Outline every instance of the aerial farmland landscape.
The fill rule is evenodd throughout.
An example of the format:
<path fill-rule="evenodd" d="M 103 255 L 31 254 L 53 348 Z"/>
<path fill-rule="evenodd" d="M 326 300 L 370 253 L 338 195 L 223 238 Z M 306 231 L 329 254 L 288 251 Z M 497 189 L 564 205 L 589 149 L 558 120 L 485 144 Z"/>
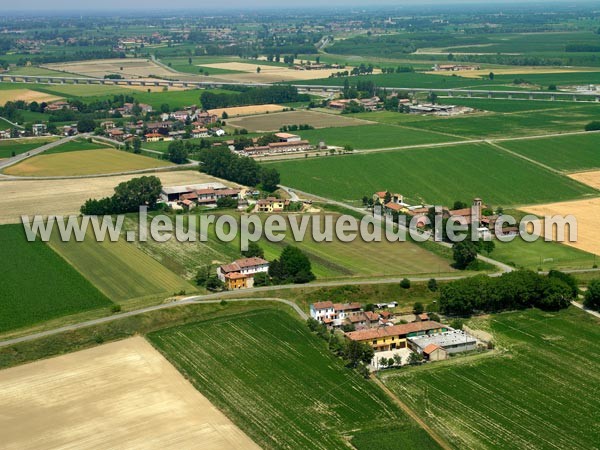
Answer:
<path fill-rule="evenodd" d="M 0 24 L 0 449 L 354 449 L 358 450 L 431 449 L 600 450 L 600 17 L 598 1 L 377 1 L 288 2 L 227 0 L 214 5 L 181 0 L 166 4 L 153 0 L 89 2 L 32 0 L 26 4 L 2 5 Z"/>

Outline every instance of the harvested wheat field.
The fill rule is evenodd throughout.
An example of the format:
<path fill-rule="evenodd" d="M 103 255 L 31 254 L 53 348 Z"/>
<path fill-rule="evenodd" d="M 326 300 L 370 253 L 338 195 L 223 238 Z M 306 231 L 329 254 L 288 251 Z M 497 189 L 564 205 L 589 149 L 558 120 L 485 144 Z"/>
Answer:
<path fill-rule="evenodd" d="M 343 127 L 374 124 L 372 122 L 365 120 L 347 117 L 337 114 L 332 114 L 313 111 L 286 111 L 288 112 L 274 113 L 228 120 L 228 124 L 236 127 L 245 128 L 251 132 L 265 132 L 276 131 L 285 125 L 301 125 L 306 124 L 316 128 L 322 128 Z"/>
<path fill-rule="evenodd" d="M 588 185 L 596 189 L 600 189 L 600 171 L 585 171 L 587 172 L 582 172 L 569 174 L 569 177 L 584 184 Z"/>
<path fill-rule="evenodd" d="M 600 228 L 600 198 L 589 199 L 569 202 L 565 202 L 542 205 L 532 206 L 524 208 L 525 211 L 539 216 L 558 215 L 573 215 L 577 218 L 578 230 L 577 242 L 565 242 L 565 244 L 600 256 L 600 241 L 598 238 L 598 231 Z"/>
<path fill-rule="evenodd" d="M 90 151 L 79 151 L 35 156 L 8 168 L 3 173 L 7 175 L 29 177 L 68 176 L 76 176 L 102 174 L 117 173 L 128 171 L 149 169 L 174 165 L 166 161 L 107 148 Z"/>
<path fill-rule="evenodd" d="M 155 76 L 162 77 L 171 77 L 175 74 L 162 66 L 155 63 L 149 59 L 118 59 L 94 60 L 49 64 L 43 66 L 49 69 L 85 75 L 92 77 L 102 78 L 106 75 L 113 74 L 119 74 L 126 78 L 143 78 Z"/>
<path fill-rule="evenodd" d="M 82 204 L 89 198 L 98 198 L 112 195 L 116 186 L 120 183 L 142 175 L 125 175 L 76 179 L 54 180 L 18 180 L 0 179 L 0 224 L 19 223 L 21 215 L 32 215 L 39 214 L 44 216 L 60 214 L 77 214 Z M 233 184 L 195 171 L 174 171 L 151 174 L 160 178 L 163 186 L 173 186 L 213 182 L 217 181 L 230 186 Z"/>
<path fill-rule="evenodd" d="M 29 103 L 35 101 L 39 103 L 42 102 L 50 102 L 55 101 L 61 99 L 61 97 L 49 94 L 28 89 L 10 89 L 6 90 L 0 90 L 0 105 L 4 105 L 6 103 L 10 101 L 16 101 L 21 100 Z"/>
<path fill-rule="evenodd" d="M 277 112 L 282 112 L 285 108 L 284 106 L 272 104 L 267 104 L 265 105 L 254 105 L 235 107 L 224 108 L 214 109 L 208 111 L 209 113 L 218 115 L 220 118 L 222 115 L 225 111 L 230 118 L 238 116 L 244 116 L 262 114 Z"/>
<path fill-rule="evenodd" d="M 238 449 L 259 449 L 256 445 L 187 381 L 165 358 L 140 336 L 122 341 L 6 370 L 0 372 L 0 402 L 3 406 L 0 422 L 3 449 L 80 449 L 125 448 L 163 449 L 167 448 Z"/>
<path fill-rule="evenodd" d="M 244 73 L 219 74 L 217 78 L 233 81 L 259 83 L 269 83 L 287 81 L 297 81 L 327 78 L 331 75 L 340 71 L 340 69 L 308 70 L 297 70 L 282 66 L 262 65 L 259 60 L 255 63 L 231 62 L 207 64 L 203 64 L 201 67 L 230 70 Z M 261 69 L 260 73 L 256 73 L 259 66 Z M 378 69 L 373 73 L 381 73 Z"/>

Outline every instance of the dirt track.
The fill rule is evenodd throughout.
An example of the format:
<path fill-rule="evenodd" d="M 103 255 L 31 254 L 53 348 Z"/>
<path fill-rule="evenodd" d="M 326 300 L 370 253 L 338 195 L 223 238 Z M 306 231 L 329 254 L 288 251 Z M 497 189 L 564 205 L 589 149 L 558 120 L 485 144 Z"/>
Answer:
<path fill-rule="evenodd" d="M 0 372 L 0 403 L 3 407 L 0 416 L 0 426 L 3 449 L 105 449 L 164 449 L 168 448 L 237 449 L 259 449 L 256 445 L 202 395 L 143 338 L 138 337 L 6 370 Z"/>

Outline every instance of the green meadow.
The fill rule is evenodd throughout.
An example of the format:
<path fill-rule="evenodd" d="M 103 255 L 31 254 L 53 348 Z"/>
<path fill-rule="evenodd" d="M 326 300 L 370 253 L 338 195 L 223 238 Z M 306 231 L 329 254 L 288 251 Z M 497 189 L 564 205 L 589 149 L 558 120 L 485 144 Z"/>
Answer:
<path fill-rule="evenodd" d="M 0 240 L 2 281 L 0 285 L 0 332 L 12 330 L 68 315 L 100 308 L 109 308 L 112 304 L 109 299 L 62 258 L 47 244 L 41 241 L 27 242 L 22 225 L 1 225 L 0 230 Z"/>
<path fill-rule="evenodd" d="M 594 448 L 600 440 L 597 418 L 600 411 L 600 398 L 597 394 L 597 387 L 600 383 L 600 374 L 597 369 L 600 359 L 599 320 L 575 307 L 556 313 L 548 313 L 537 310 L 504 313 L 471 320 L 469 326 L 492 334 L 496 349 L 495 353 L 461 357 L 412 369 L 395 371 L 383 376 L 385 384 L 392 390 L 456 449 L 470 448 L 485 449 L 519 449 Z"/>
<path fill-rule="evenodd" d="M 576 199 L 597 194 L 596 190 L 551 172 L 529 162 L 485 144 L 458 144 L 441 148 L 403 150 L 342 156 L 312 157 L 304 160 L 270 163 L 281 172 L 282 184 L 307 192 L 338 200 L 356 203 L 365 195 L 369 196 L 378 191 L 387 190 L 401 193 L 413 204 L 443 204 L 450 205 L 456 200 L 468 201 L 479 196 L 492 205 L 513 205 L 542 203 Z M 543 188 L 532 190 L 532 183 Z"/>
<path fill-rule="evenodd" d="M 258 311 L 236 316 L 214 319 L 152 333 L 147 337 L 184 375 L 204 395 L 255 441 L 261 448 L 307 448 L 347 449 L 350 442 L 357 449 L 380 449 L 405 448 L 433 449 L 438 447 L 427 434 L 408 418 L 377 386 L 346 367 L 328 349 L 325 343 L 309 331 L 305 324 L 280 311 Z M 386 436 L 387 432 L 395 437 L 392 444 Z"/>
<path fill-rule="evenodd" d="M 505 142 L 500 143 L 501 146 L 552 168 L 568 172 L 575 172 L 600 168 L 600 132 L 575 135 L 554 137 L 550 138 L 525 140 Z"/>

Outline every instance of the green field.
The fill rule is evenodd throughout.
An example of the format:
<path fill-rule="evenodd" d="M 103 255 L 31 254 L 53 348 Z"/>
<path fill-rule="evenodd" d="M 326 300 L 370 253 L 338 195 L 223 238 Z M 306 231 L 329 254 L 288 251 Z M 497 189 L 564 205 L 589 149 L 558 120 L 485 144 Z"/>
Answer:
<path fill-rule="evenodd" d="M 4 140 L 0 141 L 0 158 L 9 158 L 12 156 L 13 152 L 17 155 L 24 153 L 37 148 L 45 144 L 54 140 L 54 138 L 37 138 L 35 139 Z"/>
<path fill-rule="evenodd" d="M 571 131 L 583 131 L 586 124 L 595 119 L 600 109 L 599 105 L 568 102 L 560 103 L 559 102 L 475 99 L 455 98 L 440 99 L 440 103 L 471 106 L 486 111 L 457 116 L 445 117 L 404 114 L 386 111 L 354 114 L 350 116 L 381 123 L 409 127 L 414 130 L 433 131 L 441 133 L 448 133 L 468 139 L 502 138 L 554 134 Z"/>
<path fill-rule="evenodd" d="M 532 100 L 492 99 L 471 98 L 461 97 L 444 97 L 438 99 L 438 103 L 442 104 L 457 105 L 462 105 L 467 106 L 481 110 L 495 112 L 504 113 L 530 111 L 533 112 L 541 110 L 559 110 L 564 112 L 566 108 L 582 106 L 576 102 L 556 101 Z"/>
<path fill-rule="evenodd" d="M 121 303 L 127 300 L 142 298 L 159 297 L 165 298 L 181 291 L 193 292 L 195 288 L 159 263 L 139 250 L 132 244 L 121 240 L 117 242 L 96 242 L 90 230 L 84 242 L 62 242 L 57 234 L 53 235 L 51 242 L 51 246 L 108 297 L 113 301 Z"/>
<path fill-rule="evenodd" d="M 468 357 L 397 372 L 384 377 L 384 381 L 390 388 L 422 417 L 455 448 L 500 449 L 567 449 L 593 449 L 600 441 L 600 431 L 597 419 L 600 413 L 600 398 L 597 394 L 597 388 L 600 383 L 600 336 L 598 319 L 572 307 L 559 313 L 546 313 L 536 310 L 506 313 L 475 320 L 470 326 L 493 333 L 498 351 L 494 356 Z"/>
<path fill-rule="evenodd" d="M 8 122 L 4 119 L 0 118 L 0 130 L 8 130 L 12 128 L 13 126 Z"/>
<path fill-rule="evenodd" d="M 598 194 L 595 190 L 549 171 L 485 144 L 461 144 L 451 147 L 397 151 L 310 159 L 270 164 L 281 172 L 282 184 L 325 197 L 355 203 L 364 196 L 385 189 L 403 194 L 413 204 L 425 203 L 450 205 L 456 200 L 469 201 L 473 198 L 480 197 L 489 204 L 499 206 L 542 203 L 581 198 L 586 195 Z M 532 189 L 532 183 L 538 186 L 544 186 L 544 189 Z"/>
<path fill-rule="evenodd" d="M 64 153 L 89 150 L 105 149 L 112 147 L 108 144 L 104 143 L 99 144 L 99 143 L 85 141 L 83 140 L 73 140 L 57 146 L 50 149 L 44 152 L 45 155 L 52 154 Z"/>
<path fill-rule="evenodd" d="M 539 139 L 505 142 L 500 143 L 501 146 L 552 168 L 569 172 L 581 171 L 600 168 L 600 133 L 591 133 L 586 134 Z"/>
<path fill-rule="evenodd" d="M 348 449 L 348 439 L 358 448 L 390 449 L 395 448 L 438 448 L 428 435 L 414 424 L 373 384 L 347 368 L 329 352 L 324 342 L 310 333 L 306 326 L 283 312 L 273 311 L 259 311 L 238 316 L 212 320 L 152 333 L 147 337 L 194 385 L 203 394 L 259 445 L 264 448 L 295 448 Z M 395 436 L 394 442 L 385 441 L 384 433 L 375 432 L 384 428 Z M 364 436 L 370 434 L 371 438 L 365 442 Z"/>
<path fill-rule="evenodd" d="M 0 239 L 2 278 L 0 285 L 0 332 L 16 329 L 67 315 L 99 308 L 109 307 L 111 303 L 105 296 L 47 245 L 41 241 L 27 242 L 22 225 L 2 225 L 0 229 Z"/>
<path fill-rule="evenodd" d="M 181 108 L 195 104 L 200 105 L 200 96 L 203 91 L 199 89 L 185 90 L 169 90 L 158 92 L 150 92 L 140 89 L 133 89 L 127 86 L 95 85 L 74 85 L 70 84 L 60 85 L 38 85 L 19 83 L 15 83 L 10 85 L 13 89 L 20 88 L 26 88 L 67 98 L 80 99 L 86 102 L 105 99 L 111 99 L 115 95 L 129 95 L 133 97 L 141 103 L 149 104 L 158 110 L 162 104 L 168 104 L 172 111 Z M 219 89 L 214 90 L 215 93 L 226 93 L 231 91 Z"/>
<path fill-rule="evenodd" d="M 411 123 L 412 127 L 430 131 L 446 132 L 450 130 L 457 135 L 470 138 L 495 138 L 555 134 L 570 131 L 583 131 L 586 124 L 595 118 L 600 110 L 597 105 L 588 104 L 559 109 L 542 110 L 534 112 L 518 112 L 510 114 L 491 113 L 485 114 L 477 114 L 444 118 L 429 118 Z"/>
<path fill-rule="evenodd" d="M 446 142 L 452 142 L 460 140 L 461 138 L 440 132 L 430 132 L 389 125 L 361 125 L 363 126 L 338 127 L 303 131 L 299 132 L 302 138 L 307 140 L 316 145 L 323 140 L 328 145 L 341 146 L 350 145 L 356 149 L 367 149 L 390 148 L 405 146 L 435 143 Z M 451 133 L 451 128 L 446 131 Z"/>
<path fill-rule="evenodd" d="M 566 269 L 591 269 L 597 262 L 597 256 L 564 244 L 553 242 L 546 242 L 541 238 L 534 242 L 526 242 L 518 237 L 510 243 L 503 243 L 495 241 L 496 247 L 489 257 L 504 263 L 531 270 L 536 270 L 541 269 L 545 271 L 553 269 L 565 270 Z"/>
<path fill-rule="evenodd" d="M 332 242 L 324 242 L 318 243 L 313 240 L 309 228 L 303 242 L 295 242 L 289 226 L 284 242 L 271 242 L 264 238 L 258 242 L 265 253 L 265 258 L 270 261 L 277 259 L 286 245 L 294 245 L 300 248 L 311 260 L 313 271 L 319 280 L 332 279 L 364 278 L 424 274 L 445 274 L 454 272 L 449 259 L 429 251 L 422 246 L 409 242 L 387 242 L 384 233 L 382 242 L 365 242 L 358 237 L 353 243 L 343 243 L 335 237 Z M 140 249 L 160 262 L 172 271 L 190 280 L 194 278 L 199 268 L 208 265 L 226 264 L 241 257 L 239 236 L 230 243 L 219 241 L 212 226 L 208 228 L 208 242 L 178 242 L 174 239 L 166 243 L 159 243 L 151 240 L 138 244 Z M 129 229 L 136 230 L 137 226 L 134 220 L 129 219 L 126 224 Z"/>

